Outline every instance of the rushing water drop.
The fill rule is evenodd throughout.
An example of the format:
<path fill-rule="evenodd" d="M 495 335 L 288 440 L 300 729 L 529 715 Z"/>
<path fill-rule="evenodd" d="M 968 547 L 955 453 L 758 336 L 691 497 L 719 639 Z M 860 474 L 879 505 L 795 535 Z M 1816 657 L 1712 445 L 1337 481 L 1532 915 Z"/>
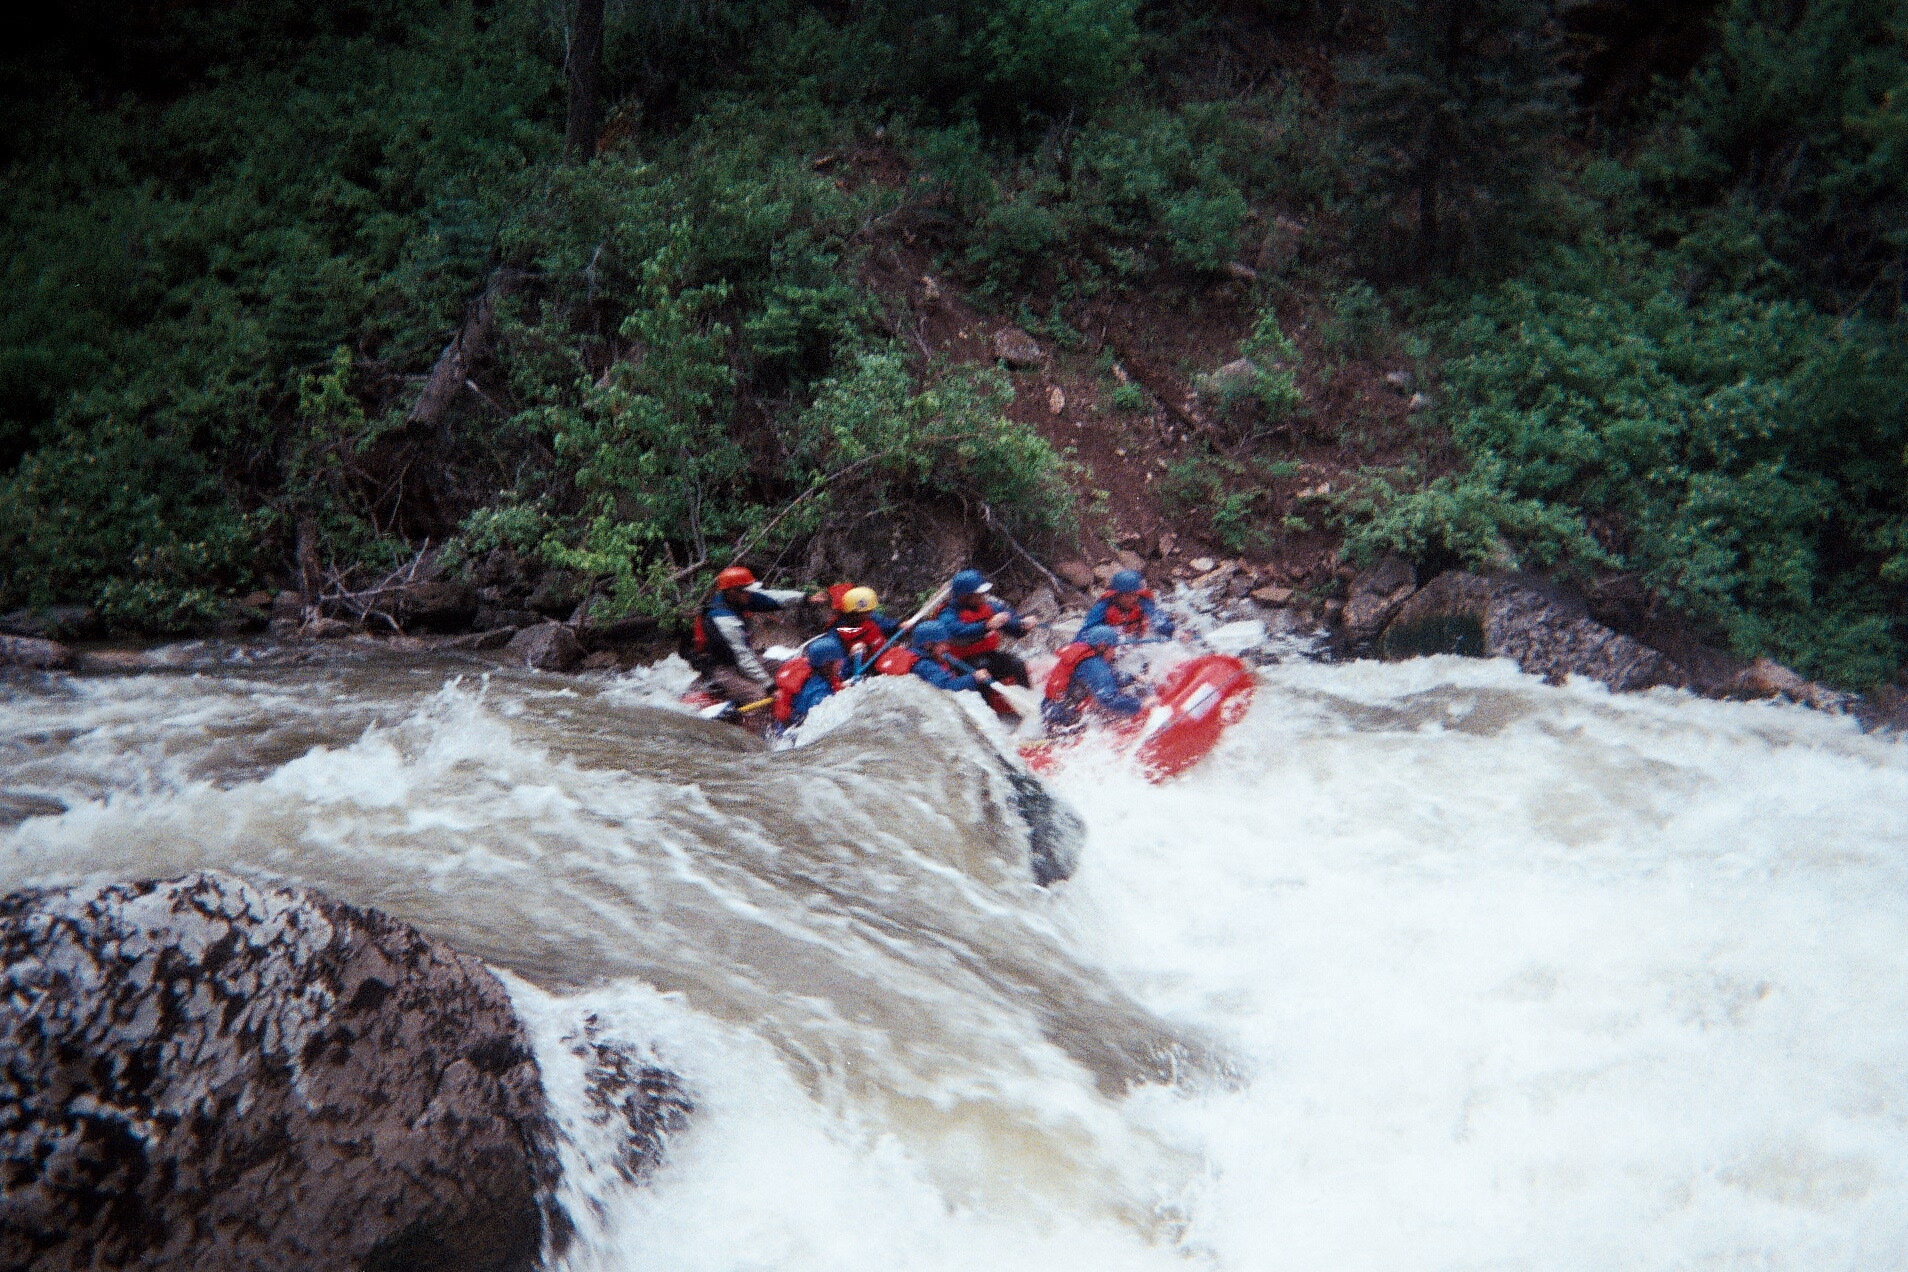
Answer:
<path fill-rule="evenodd" d="M 1028 822 L 984 720 L 911 682 L 869 685 L 833 703 L 802 746 L 770 754 L 739 732 L 664 709 L 680 674 L 671 666 L 591 684 L 419 659 L 65 681 L 8 689 L 0 707 L 0 883 L 153 877 L 211 865 L 382 907 L 502 968 L 533 1030 L 566 1138 L 565 1203 L 579 1223 L 573 1268 L 1687 1269 L 1897 1268 L 1908 1261 L 1908 749 L 1803 709 L 1545 686 L 1501 664 L 1451 660 L 1267 668 L 1251 714 L 1196 771 L 1155 788 L 1089 745 L 1049 785 L 1088 825 L 1074 878 L 1045 890 L 1034 883 Z M 581 1096 L 574 1043 L 584 1023 L 681 1075 L 697 1111 L 651 1180 L 631 1184 Z"/>

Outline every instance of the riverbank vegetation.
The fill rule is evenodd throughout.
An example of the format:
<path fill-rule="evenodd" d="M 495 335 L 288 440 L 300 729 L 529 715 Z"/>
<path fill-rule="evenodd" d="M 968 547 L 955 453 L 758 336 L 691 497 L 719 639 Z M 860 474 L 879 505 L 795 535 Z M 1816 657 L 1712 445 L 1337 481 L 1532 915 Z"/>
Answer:
<path fill-rule="evenodd" d="M 1131 0 L 889 0 L 817 7 L 767 0 L 607 6 L 588 145 L 575 139 L 576 8 L 509 0 L 230 4 L 193 0 L 158 11 L 71 5 L 15 41 L 6 79 L 6 305 L 0 317 L 0 607 L 88 602 L 125 631 L 204 627 L 256 588 L 360 587 L 432 547 L 449 570 L 502 549 L 582 579 L 592 613 L 672 615 L 729 559 L 783 563 L 850 522 L 936 500 L 978 510 L 1017 547 L 1080 535 L 1095 484 L 1006 369 L 927 338 L 937 294 L 1016 326 L 1105 374 L 1115 419 L 1156 411 L 1180 446 L 1156 494 L 1234 552 L 1327 533 L 1355 560 L 1381 553 L 1546 571 L 1646 612 L 1672 611 L 1745 656 L 1771 655 L 1846 686 L 1889 680 L 1908 656 L 1908 351 L 1903 345 L 1908 22 L 1890 2 L 1548 3 L 1543 0 L 1239 0 L 1215 6 Z M 1206 400 L 1195 409 L 1135 375 L 1104 327 L 1112 307 L 1221 332 L 1203 366 L 1167 366 Z M 1379 446 L 1337 387 L 1386 366 L 1422 387 L 1406 430 Z M 1356 473 L 1297 507 L 1278 491 L 1313 448 L 1360 456 Z M 1244 353 L 1251 378 L 1218 372 Z"/>

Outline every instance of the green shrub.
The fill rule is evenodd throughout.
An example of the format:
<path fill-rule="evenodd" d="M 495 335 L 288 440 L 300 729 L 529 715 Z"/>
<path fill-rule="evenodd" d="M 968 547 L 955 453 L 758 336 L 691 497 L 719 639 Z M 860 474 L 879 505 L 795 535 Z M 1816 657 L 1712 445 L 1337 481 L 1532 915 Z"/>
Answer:
<path fill-rule="evenodd" d="M 1371 358 L 1382 352 L 1390 334 L 1390 314 L 1384 302 L 1368 283 L 1354 281 L 1333 300 L 1330 317 L 1321 326 L 1319 333 L 1321 343 L 1327 351 L 1341 358 Z"/>
<path fill-rule="evenodd" d="M 1242 356 L 1251 361 L 1257 369 L 1251 384 L 1251 392 L 1259 404 L 1266 424 L 1277 424 L 1290 418 L 1302 404 L 1302 394 L 1297 384 L 1296 374 L 1300 361 L 1299 350 L 1283 332 L 1273 311 L 1269 308 L 1262 312 L 1241 348 Z"/>
<path fill-rule="evenodd" d="M 1475 458 L 1470 471 L 1403 493 L 1376 482 L 1348 506 L 1355 547 L 1441 548 L 1473 561 L 1487 558 L 1504 539 L 1534 564 L 1631 569 L 1670 603 L 1713 622 L 1744 656 L 1768 654 L 1843 684 L 1869 684 L 1899 667 L 1906 646 L 1889 579 L 1899 572 L 1908 499 L 1908 429 L 1899 405 L 1908 390 L 1908 352 L 1896 331 L 1824 316 L 1799 303 L 1757 301 L 1733 292 L 1687 301 L 1674 262 L 1621 242 L 1555 254 L 1544 281 L 1507 284 L 1477 298 L 1453 330 L 1447 389 L 1457 436 Z"/>

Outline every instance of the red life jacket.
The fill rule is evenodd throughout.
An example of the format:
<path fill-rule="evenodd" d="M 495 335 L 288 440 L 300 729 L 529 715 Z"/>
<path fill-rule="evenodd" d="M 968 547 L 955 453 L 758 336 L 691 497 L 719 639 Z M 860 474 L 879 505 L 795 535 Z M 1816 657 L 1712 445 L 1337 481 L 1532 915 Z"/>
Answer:
<path fill-rule="evenodd" d="M 875 663 L 875 670 L 877 674 L 898 676 L 910 674 L 919 656 L 913 649 L 903 644 L 897 644 L 886 651 Z"/>
<path fill-rule="evenodd" d="M 774 695 L 771 709 L 774 719 L 779 723 L 788 723 L 792 716 L 793 700 L 812 674 L 812 667 L 805 657 L 799 656 L 784 663 L 776 672 L 774 678 Z"/>
<path fill-rule="evenodd" d="M 1044 697 L 1050 701 L 1061 701 L 1067 697 L 1072 686 L 1072 678 L 1080 662 L 1101 652 L 1095 647 L 1080 641 L 1074 641 L 1060 650 L 1056 664 L 1049 672 L 1044 686 Z"/>
<path fill-rule="evenodd" d="M 977 594 L 955 602 L 957 619 L 964 624 L 984 623 L 999 612 L 984 596 Z M 986 632 L 981 638 L 970 643 L 950 645 L 951 656 L 962 661 L 970 661 L 979 655 L 991 652 L 999 648 L 1001 637 L 998 630 Z"/>
<path fill-rule="evenodd" d="M 870 652 L 881 647 L 887 638 L 872 618 L 865 619 L 858 624 L 847 624 L 843 621 L 850 617 L 837 613 L 833 632 L 841 640 L 844 647 L 852 653 L 854 644 L 859 643 L 865 644 Z"/>
<path fill-rule="evenodd" d="M 706 655 L 709 651 L 709 641 L 703 612 L 699 609 L 695 616 L 692 631 L 692 644 L 696 653 Z"/>
<path fill-rule="evenodd" d="M 776 722 L 786 724 L 792 717 L 794 700 L 813 674 L 813 668 L 806 657 L 799 656 L 784 663 L 776 672 L 774 678 L 774 698 L 771 710 Z M 829 674 L 831 686 L 838 693 L 842 687 L 839 663 L 834 663 Z"/>
<path fill-rule="evenodd" d="M 1122 606 L 1116 598 L 1121 594 L 1108 590 L 1100 599 L 1107 602 L 1104 623 L 1124 632 L 1129 636 L 1138 637 L 1145 635 L 1148 615 L 1137 599 L 1130 608 Z M 1135 593 L 1136 597 L 1152 600 L 1155 596 L 1151 589 L 1146 589 Z"/>

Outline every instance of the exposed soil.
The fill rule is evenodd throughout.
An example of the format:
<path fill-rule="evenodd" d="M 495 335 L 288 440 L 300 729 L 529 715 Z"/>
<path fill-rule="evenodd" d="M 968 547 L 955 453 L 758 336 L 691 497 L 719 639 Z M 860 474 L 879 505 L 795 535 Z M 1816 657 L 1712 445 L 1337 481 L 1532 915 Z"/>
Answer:
<path fill-rule="evenodd" d="M 1305 403 L 1296 418 L 1268 429 L 1248 417 L 1227 419 L 1198 397 L 1194 379 L 1240 357 L 1240 345 L 1271 292 L 1246 265 L 1217 282 L 1175 283 L 1153 293 L 1095 297 L 1067 308 L 1068 340 L 1033 331 L 1043 356 L 1038 365 L 1009 367 L 997 357 L 995 337 L 1017 323 L 965 291 L 959 278 L 934 267 L 943 247 L 923 206 L 908 202 L 870 228 L 861 278 L 885 303 L 894 334 L 912 349 L 922 373 L 937 365 L 997 365 L 1008 371 L 1016 394 L 1007 414 L 1037 430 L 1076 466 L 1078 538 L 1022 545 L 1050 567 L 1073 561 L 1107 572 L 1123 550 L 1141 558 L 1152 583 L 1193 576 L 1198 558 L 1234 562 L 1254 584 L 1281 584 L 1322 597 L 1348 573 L 1338 557 L 1342 538 L 1330 524 L 1328 496 L 1345 492 L 1359 469 L 1413 459 L 1434 473 L 1453 466 L 1456 456 L 1432 413 L 1411 407 L 1416 370 L 1404 356 L 1340 360 L 1326 352 L 1317 336 L 1322 302 L 1291 289 L 1278 290 L 1280 324 L 1301 351 L 1298 379 Z M 1228 544 L 1214 528 L 1210 506 L 1188 499 L 1170 469 L 1200 455 L 1238 468 L 1234 488 L 1264 490 L 1252 509 L 1248 533 Z M 828 160 L 845 185 L 868 181 L 903 190 L 912 178 L 905 156 L 879 143 Z M 1120 409 L 1113 395 L 1126 382 L 1146 390 L 1144 409 Z M 1029 585 L 1039 576 L 1021 563 Z"/>

